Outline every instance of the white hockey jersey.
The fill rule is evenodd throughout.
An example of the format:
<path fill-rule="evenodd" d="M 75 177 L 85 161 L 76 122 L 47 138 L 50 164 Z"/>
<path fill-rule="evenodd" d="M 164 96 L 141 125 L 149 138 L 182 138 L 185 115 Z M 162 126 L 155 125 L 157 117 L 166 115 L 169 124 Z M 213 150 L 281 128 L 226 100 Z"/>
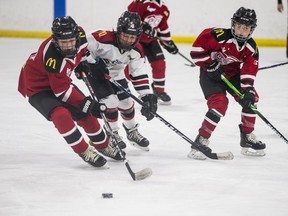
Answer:
<path fill-rule="evenodd" d="M 133 85 L 135 89 L 140 95 L 151 94 L 152 92 L 151 88 L 150 88 L 148 75 L 145 72 L 143 67 L 145 63 L 145 57 L 141 45 L 138 43 L 132 50 L 121 53 L 118 47 L 116 36 L 116 32 L 108 31 L 98 30 L 87 35 L 88 49 L 91 55 L 95 59 L 100 58 L 104 60 L 109 70 L 109 75 L 115 80 L 120 80 L 125 78 L 124 68 L 128 65 L 131 80 Z"/>

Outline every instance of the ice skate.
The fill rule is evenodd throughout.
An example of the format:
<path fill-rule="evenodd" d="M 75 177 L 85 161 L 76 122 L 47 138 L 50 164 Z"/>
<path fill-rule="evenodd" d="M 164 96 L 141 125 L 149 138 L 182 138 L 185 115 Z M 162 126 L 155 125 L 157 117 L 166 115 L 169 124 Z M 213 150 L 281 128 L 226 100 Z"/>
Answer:
<path fill-rule="evenodd" d="M 188 158 L 199 160 L 205 160 L 207 157 L 201 152 L 191 147 L 191 151 L 190 152 L 187 156 L 188 156 Z M 209 145 L 209 140 L 199 135 L 198 134 L 194 142 L 198 144 L 199 144 L 207 146 Z"/>
<path fill-rule="evenodd" d="M 79 154 L 80 157 L 86 162 L 91 165 L 95 167 L 105 167 L 105 165 L 107 162 L 107 160 L 96 152 L 96 150 L 93 146 L 89 146 L 84 152 Z M 109 168 L 107 165 L 106 168 Z"/>
<path fill-rule="evenodd" d="M 112 144 L 111 138 L 109 138 L 109 143 L 106 148 L 100 149 L 98 149 L 96 150 L 105 156 L 109 157 L 115 160 L 121 160 L 123 159 L 120 153 L 120 151 L 117 147 Z M 93 143 L 90 139 L 89 144 L 92 145 L 93 145 Z M 125 152 L 123 152 L 123 153 L 125 157 Z"/>
<path fill-rule="evenodd" d="M 132 145 L 140 149 L 145 151 L 149 151 L 149 141 L 143 136 L 139 133 L 137 128 L 138 128 L 139 125 L 137 123 L 136 126 L 134 128 L 128 129 L 126 128 L 124 124 L 123 125 L 123 126 L 125 130 L 127 135 L 127 139 L 129 140 Z"/>
<path fill-rule="evenodd" d="M 252 133 L 246 134 L 242 132 L 241 125 L 239 125 L 240 133 L 240 146 L 242 147 L 241 152 L 241 154 L 249 156 L 265 156 L 265 152 L 264 150 L 266 147 L 265 143 L 263 143 L 257 139 L 255 135 Z"/>
<path fill-rule="evenodd" d="M 156 95 L 158 100 L 158 103 L 164 105 L 170 105 L 171 103 L 171 97 L 165 92 L 159 93 L 161 92 L 159 92 L 154 89 L 153 85 L 152 83 L 152 87 L 154 95 Z"/>
<path fill-rule="evenodd" d="M 111 137 L 112 141 L 112 143 L 115 147 L 118 143 L 119 148 L 124 149 L 126 148 L 126 144 L 123 140 L 121 136 L 119 135 L 117 130 L 115 131 L 113 131 L 113 137 L 114 135 L 113 140 L 111 134 L 108 130 L 107 130 L 105 126 L 104 127 L 104 128 L 108 136 Z"/>
<path fill-rule="evenodd" d="M 165 92 L 159 93 L 155 91 L 154 92 L 154 93 L 157 97 L 158 99 L 158 103 L 162 105 L 170 105 L 172 104 L 171 99 L 171 97 Z"/>

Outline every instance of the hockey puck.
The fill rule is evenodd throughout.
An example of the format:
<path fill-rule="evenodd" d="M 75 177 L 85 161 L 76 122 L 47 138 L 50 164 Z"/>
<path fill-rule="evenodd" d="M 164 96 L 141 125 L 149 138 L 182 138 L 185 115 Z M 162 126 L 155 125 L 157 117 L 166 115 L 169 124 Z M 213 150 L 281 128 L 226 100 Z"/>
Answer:
<path fill-rule="evenodd" d="M 102 197 L 105 198 L 113 198 L 113 193 L 102 193 Z"/>

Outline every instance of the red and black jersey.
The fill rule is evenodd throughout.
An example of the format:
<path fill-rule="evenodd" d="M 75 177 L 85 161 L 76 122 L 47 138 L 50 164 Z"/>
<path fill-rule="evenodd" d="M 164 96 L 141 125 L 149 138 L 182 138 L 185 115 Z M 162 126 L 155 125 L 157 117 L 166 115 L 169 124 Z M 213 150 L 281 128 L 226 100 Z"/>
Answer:
<path fill-rule="evenodd" d="M 231 30 L 232 29 L 212 28 L 208 28 L 201 32 L 193 44 L 190 54 L 195 64 L 205 70 L 205 64 L 210 63 L 214 60 L 219 61 L 224 67 L 226 79 L 230 79 L 236 75 L 240 75 L 241 87 L 245 89 L 248 86 L 253 86 L 256 75 L 258 71 L 258 63 L 259 55 L 257 46 L 255 42 L 252 38 L 248 39 L 245 43 L 239 45 L 239 44 L 233 36 Z"/>
<path fill-rule="evenodd" d="M 87 41 L 86 36 L 84 31 L 80 27 L 80 46 L 76 55 L 73 59 L 71 58 L 64 58 L 61 54 L 56 48 L 53 42 L 51 36 L 43 42 L 36 53 L 32 53 L 22 68 L 19 80 L 18 90 L 25 98 L 26 96 L 30 97 L 42 91 L 52 90 L 56 97 L 60 97 L 62 101 L 69 103 L 72 105 L 77 106 L 80 104 L 84 97 L 72 84 L 70 77 L 73 70 L 78 66 L 87 50 Z"/>
<path fill-rule="evenodd" d="M 128 11 L 138 13 L 141 18 L 141 21 L 149 23 L 150 26 L 157 30 L 157 37 L 159 37 L 161 41 L 170 41 L 171 39 L 171 35 L 167 21 L 170 15 L 170 12 L 167 7 L 165 3 L 161 0 L 134 0 L 128 7 Z M 144 34 L 141 35 L 140 42 L 143 43 L 148 43 L 152 41 L 152 40 L 156 40 L 156 38 L 150 38 L 148 37 Z"/>

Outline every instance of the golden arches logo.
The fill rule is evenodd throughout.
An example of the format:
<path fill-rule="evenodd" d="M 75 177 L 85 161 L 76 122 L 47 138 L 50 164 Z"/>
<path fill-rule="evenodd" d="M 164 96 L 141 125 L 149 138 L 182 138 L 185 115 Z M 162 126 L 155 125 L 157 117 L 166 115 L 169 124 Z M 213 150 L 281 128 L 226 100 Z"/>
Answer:
<path fill-rule="evenodd" d="M 107 33 L 107 31 L 100 31 L 98 34 L 99 37 L 102 37 L 106 35 Z"/>
<path fill-rule="evenodd" d="M 51 67 L 54 69 L 56 68 L 56 59 L 50 58 L 46 61 L 46 66 Z"/>
<path fill-rule="evenodd" d="M 82 38 L 86 37 L 85 36 L 84 32 L 80 31 L 79 33 L 79 37 Z"/>
<path fill-rule="evenodd" d="M 224 30 L 222 29 L 216 29 L 218 30 L 214 30 L 216 34 L 216 37 L 219 37 L 224 34 Z"/>

